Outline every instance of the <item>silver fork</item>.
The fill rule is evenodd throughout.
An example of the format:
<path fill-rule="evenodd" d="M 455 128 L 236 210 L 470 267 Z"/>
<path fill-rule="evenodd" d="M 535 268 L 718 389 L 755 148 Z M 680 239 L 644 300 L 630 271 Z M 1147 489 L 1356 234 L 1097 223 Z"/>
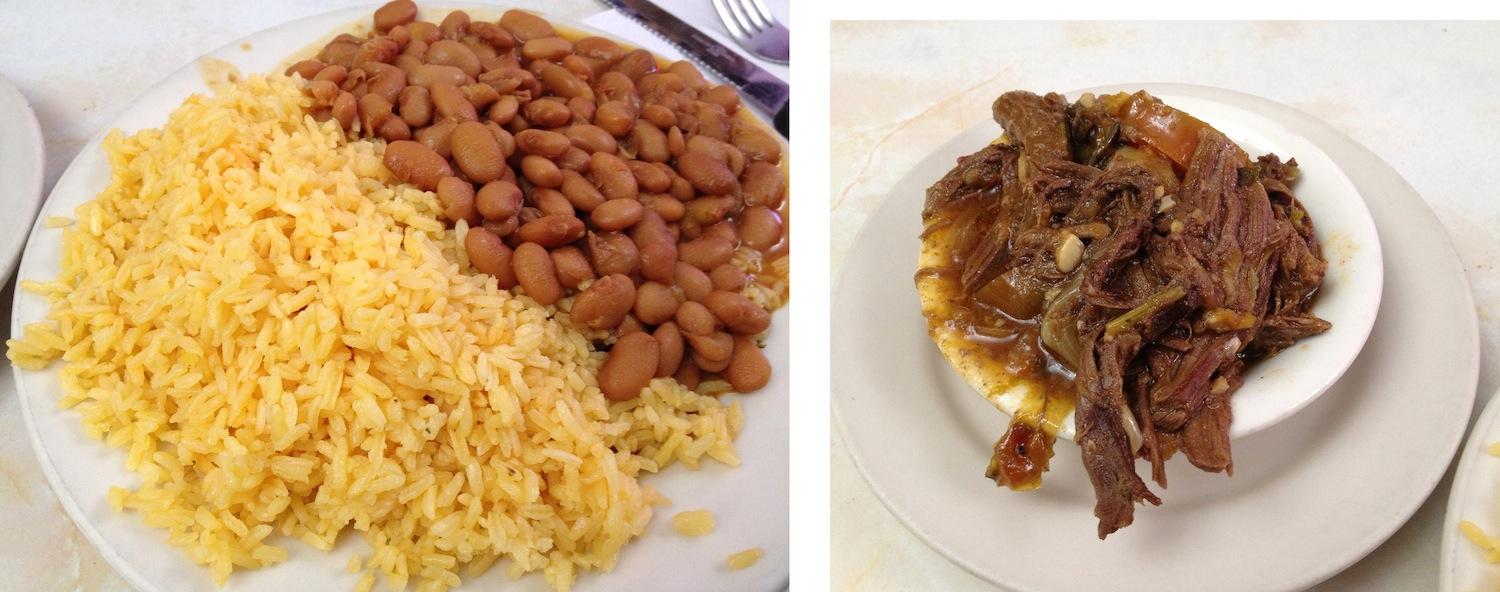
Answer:
<path fill-rule="evenodd" d="M 766 60 L 782 64 L 788 63 L 789 53 L 789 30 L 777 21 L 761 0 L 712 0 L 715 8 L 731 35 L 744 49 Z"/>

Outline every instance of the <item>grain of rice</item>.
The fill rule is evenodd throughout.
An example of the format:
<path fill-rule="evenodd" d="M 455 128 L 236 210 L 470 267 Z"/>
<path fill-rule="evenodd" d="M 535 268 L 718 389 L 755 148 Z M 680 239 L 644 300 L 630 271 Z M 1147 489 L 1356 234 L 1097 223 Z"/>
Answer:
<path fill-rule="evenodd" d="M 378 574 L 390 588 L 446 589 L 458 584 L 460 565 L 472 576 L 503 558 L 512 577 L 540 570 L 555 589 L 568 590 L 580 570 L 610 570 L 620 549 L 641 532 L 664 497 L 637 482 L 637 475 L 703 456 L 737 465 L 732 443 L 742 423 L 739 407 L 659 378 L 634 406 L 611 406 L 596 387 L 603 356 L 569 320 L 569 299 L 552 308 L 498 288 L 493 277 L 466 273 L 462 232 L 443 228 L 437 196 L 396 182 L 381 164 L 383 142 L 346 140 L 336 124 L 305 116 L 310 101 L 291 78 L 246 77 L 185 101 L 162 128 L 106 137 L 112 185 L 75 211 L 76 223 L 63 228 L 61 273 L 55 281 L 20 283 L 51 301 L 48 321 L 26 325 L 21 339 L 5 342 L 16 367 L 39 371 L 60 358 L 61 405 L 78 413 L 85 433 L 127 452 L 127 466 L 141 476 L 137 489 L 111 488 L 110 506 L 136 512 L 223 584 L 234 568 L 254 568 L 286 560 L 285 536 L 327 551 L 346 527 L 361 531 L 371 550 L 355 589 L 370 591 Z"/>
<path fill-rule="evenodd" d="M 716 519 L 711 511 L 703 509 L 678 512 L 672 519 L 672 526 L 677 533 L 685 536 L 698 537 L 705 536 L 712 533 L 716 526 Z"/>
<path fill-rule="evenodd" d="M 754 547 L 728 556 L 727 561 L 727 565 L 729 569 L 735 571 L 745 569 L 750 567 L 757 563 L 764 555 L 763 549 L 759 547 Z"/>

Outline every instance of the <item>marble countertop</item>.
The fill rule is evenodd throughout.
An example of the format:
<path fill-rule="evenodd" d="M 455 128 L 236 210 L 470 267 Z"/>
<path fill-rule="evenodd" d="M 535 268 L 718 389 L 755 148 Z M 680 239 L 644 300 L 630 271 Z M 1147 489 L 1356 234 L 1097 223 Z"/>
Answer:
<path fill-rule="evenodd" d="M 115 2 L 54 2 L 22 0 L 6 3 L 6 18 L 0 20 L 0 54 L 0 72 L 18 87 L 35 109 L 46 141 L 46 193 L 86 142 L 117 117 L 133 98 L 191 60 L 243 36 L 286 22 L 351 6 L 377 6 L 378 0 L 316 0 L 161 2 L 146 0 L 122 0 Z M 11 365 L 0 358 L 0 542 L 0 590 L 114 592 L 131 590 L 82 535 L 60 507 L 36 460 L 19 409 Z M 667 55 L 681 55 L 663 48 L 661 41 L 592 0 L 505 0 L 485 3 L 530 9 L 615 32 L 625 39 Z M 727 41 L 728 35 L 708 0 L 657 0 L 661 4 L 696 27 Z M 9 336 L 10 305 L 14 288 L 14 279 L 0 289 L 0 335 Z M 790 22 L 786 0 L 768 0 L 771 10 L 782 22 Z M 786 69 L 768 66 L 772 72 L 786 78 Z"/>
<path fill-rule="evenodd" d="M 1500 283 L 1500 202 L 1491 183 L 1475 182 L 1500 131 L 1499 56 L 1492 50 L 1500 25 L 1475 23 L 938 23 L 838 22 L 831 27 L 831 132 L 832 266 L 836 277 L 863 221 L 881 205 L 887 190 L 919 160 L 957 133 L 989 117 L 991 101 L 1004 90 L 1060 91 L 1130 81 L 1188 82 L 1224 87 L 1271 98 L 1321 118 L 1381 155 L 1422 194 L 1445 226 L 1465 263 L 1480 318 L 1482 363 L 1475 414 L 1500 384 Z M 906 530 L 881 504 L 858 473 L 835 430 L 832 449 L 832 587 L 834 591 L 995 590 L 991 586 L 941 557 Z M 1408 524 L 1364 560 L 1317 588 L 1321 590 L 1436 590 L 1441 529 L 1451 477 L 1451 472 Z"/>

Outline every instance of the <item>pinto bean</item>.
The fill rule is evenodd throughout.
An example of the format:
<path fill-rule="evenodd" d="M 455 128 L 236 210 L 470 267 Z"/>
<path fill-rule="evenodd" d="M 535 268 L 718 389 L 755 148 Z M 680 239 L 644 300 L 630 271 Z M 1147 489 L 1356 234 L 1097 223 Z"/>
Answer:
<path fill-rule="evenodd" d="M 473 83 L 474 79 L 459 68 L 452 66 L 437 64 L 419 64 L 413 66 L 407 73 L 409 83 L 426 87 L 430 90 L 433 85 L 443 83 L 456 87 Z"/>
<path fill-rule="evenodd" d="M 358 99 L 357 110 L 362 131 L 369 136 L 374 136 L 379 128 L 392 113 L 392 105 L 381 96 L 374 94 L 366 94 Z"/>
<path fill-rule="evenodd" d="M 507 166 L 503 150 L 495 136 L 485 125 L 475 121 L 465 121 L 455 126 L 450 141 L 453 161 L 464 174 L 474 182 L 483 184 L 499 180 L 503 175 L 503 171 Z"/>
<path fill-rule="evenodd" d="M 519 110 L 519 101 L 514 95 L 506 95 L 500 97 L 490 108 L 487 113 L 487 119 L 502 126 L 507 124 L 515 117 Z"/>
<path fill-rule="evenodd" d="M 683 335 L 695 351 L 702 358 L 694 360 L 706 370 L 716 372 L 723 369 L 724 365 L 705 366 L 701 361 L 726 362 L 730 359 L 734 343 L 731 334 L 721 331 L 715 331 L 707 334 L 697 334 L 688 332 Z"/>
<path fill-rule="evenodd" d="M 616 137 L 622 137 L 631 132 L 635 123 L 636 115 L 632 107 L 623 101 L 611 100 L 598 105 L 594 118 L 594 124 Z"/>
<path fill-rule="evenodd" d="M 512 261 L 512 267 L 518 282 L 528 295 L 542 305 L 551 305 L 562 297 L 563 289 L 557 276 L 555 267 L 549 254 L 543 246 L 532 242 L 523 242 L 515 249 Z"/>
<path fill-rule="evenodd" d="M 659 345 L 655 338 L 643 331 L 622 336 L 614 345 L 599 372 L 598 377 L 600 388 L 607 398 L 616 401 L 630 400 L 638 396 L 643 389 L 647 387 L 659 365 L 660 359 Z"/>
<path fill-rule="evenodd" d="M 459 10 L 454 10 L 443 19 L 439 25 L 439 30 L 442 34 L 445 40 L 450 40 L 457 39 L 464 34 L 471 20 L 470 16 L 465 11 Z"/>
<path fill-rule="evenodd" d="M 770 313 L 739 293 L 716 290 L 704 298 L 702 302 L 731 332 L 743 335 L 754 335 L 766 330 L 770 323 Z"/>
<path fill-rule="evenodd" d="M 579 219 L 570 215 L 546 215 L 532 221 L 525 223 L 516 231 L 520 240 L 540 245 L 547 248 L 556 248 L 570 243 L 583 237 L 585 233 L 584 223 Z"/>
<path fill-rule="evenodd" d="M 680 330 L 673 321 L 668 321 L 659 325 L 652 334 L 659 344 L 660 352 L 659 362 L 654 376 L 661 377 L 672 376 L 678 370 L 684 356 L 684 340 Z"/>
<path fill-rule="evenodd" d="M 478 116 L 476 110 L 457 86 L 444 82 L 437 82 L 430 85 L 429 92 L 438 118 L 451 120 L 460 123 L 478 121 Z"/>
<path fill-rule="evenodd" d="M 521 210 L 523 199 L 522 192 L 518 186 L 513 183 L 505 181 L 493 181 L 482 186 L 476 194 L 475 205 L 479 212 L 488 220 L 504 220 L 517 214 Z"/>
<path fill-rule="evenodd" d="M 446 160 L 451 156 L 451 135 L 457 124 L 451 121 L 444 121 L 419 129 L 414 135 L 415 140 L 432 150 Z"/>
<path fill-rule="evenodd" d="M 593 210 L 590 217 L 591 223 L 598 229 L 608 231 L 616 231 L 623 230 L 639 222 L 644 212 L 644 208 L 639 201 L 628 199 L 614 199 L 605 202 Z"/>
<path fill-rule="evenodd" d="M 507 159 L 516 153 L 516 147 L 514 138 L 512 134 L 493 122 L 487 121 L 483 124 L 492 134 L 501 147 L 502 152 Z M 504 177 L 508 180 L 514 180 L 514 170 L 508 166 L 504 170 Z"/>
<path fill-rule="evenodd" d="M 562 156 L 556 159 L 558 166 L 562 169 L 574 172 L 581 173 L 589 170 L 591 159 L 589 153 L 576 147 L 569 146 Z"/>
<path fill-rule="evenodd" d="M 703 229 L 702 236 L 711 237 L 717 237 L 722 239 L 737 247 L 740 242 L 740 236 L 738 231 L 738 227 L 734 221 L 726 219 L 711 225 Z"/>
<path fill-rule="evenodd" d="M 555 128 L 566 125 L 573 119 L 573 113 L 564 102 L 555 100 L 533 100 L 522 107 L 522 111 L 528 122 L 542 127 Z"/>
<path fill-rule="evenodd" d="M 411 140 L 411 135 L 410 128 L 403 120 L 398 117 L 387 117 L 378 130 L 376 135 L 388 142 L 404 140 Z"/>
<path fill-rule="evenodd" d="M 739 200 L 732 196 L 722 195 L 720 196 L 706 196 L 695 199 L 685 204 L 686 214 L 696 223 L 705 227 L 716 224 L 735 212 L 736 208 L 741 205 Z"/>
<path fill-rule="evenodd" d="M 557 61 L 573 52 L 573 43 L 561 37 L 544 37 L 527 41 L 522 45 L 521 54 L 527 61 Z"/>
<path fill-rule="evenodd" d="M 414 85 L 403 88 L 398 97 L 400 115 L 411 127 L 418 128 L 427 126 L 432 121 L 432 106 L 430 94 L 426 87 Z"/>
<path fill-rule="evenodd" d="M 644 191 L 655 193 L 666 192 L 671 186 L 671 173 L 662 170 L 657 164 L 635 160 L 625 162 L 635 177 L 639 188 Z"/>
<path fill-rule="evenodd" d="M 384 164 L 399 180 L 412 184 L 429 191 L 435 190 L 441 178 L 453 176 L 453 171 L 446 159 L 422 144 L 410 141 L 396 141 L 388 144 L 383 159 Z"/>
<path fill-rule="evenodd" d="M 736 191 L 739 187 L 738 181 L 727 165 L 704 153 L 691 151 L 678 156 L 676 171 L 699 192 L 711 195 L 724 195 Z"/>
<path fill-rule="evenodd" d="M 374 25 L 376 30 L 380 32 L 387 32 L 399 26 L 405 25 L 414 21 L 417 15 L 417 5 L 411 0 L 394 0 L 381 6 L 374 14 Z"/>
<path fill-rule="evenodd" d="M 667 145 L 665 134 L 659 128 L 643 120 L 636 122 L 633 128 L 632 137 L 639 159 L 648 162 L 665 162 L 671 158 Z"/>
<path fill-rule="evenodd" d="M 425 62 L 429 64 L 452 66 L 464 72 L 467 76 L 476 77 L 481 73 L 480 59 L 471 49 L 460 42 L 450 39 L 443 39 L 432 43 L 426 53 Z"/>
<path fill-rule="evenodd" d="M 341 91 L 333 102 L 331 108 L 331 115 L 340 125 L 346 131 L 352 129 L 352 125 L 358 113 L 357 101 L 352 93 Z"/>
<path fill-rule="evenodd" d="M 669 320 L 673 319 L 679 306 L 678 298 L 667 285 L 649 280 L 638 287 L 633 311 L 636 317 L 647 325 L 658 325 Z"/>
<path fill-rule="evenodd" d="M 686 152 L 686 147 L 684 135 L 679 126 L 672 126 L 667 132 L 667 144 L 669 152 L 675 157 L 679 157 Z"/>
<path fill-rule="evenodd" d="M 761 389 L 769 382 L 772 372 L 771 365 L 762 351 L 750 338 L 741 335 L 734 337 L 733 351 L 728 365 L 724 372 L 725 377 L 736 392 L 747 393 Z"/>
<path fill-rule="evenodd" d="M 493 104 L 499 100 L 500 96 L 497 90 L 485 83 L 479 82 L 472 84 L 461 86 L 460 90 L 471 105 L 475 107 L 476 113 L 484 112 Z"/>
<path fill-rule="evenodd" d="M 609 274 L 600 278 L 579 294 L 573 303 L 572 318 L 577 322 L 593 329 L 607 330 L 617 327 L 634 306 L 637 298 L 637 290 L 633 283 L 625 274 Z"/>
<path fill-rule="evenodd" d="M 776 164 L 780 162 L 782 155 L 782 147 L 779 141 L 755 125 L 736 125 L 731 137 L 731 142 L 744 156 L 752 161 Z"/>
<path fill-rule="evenodd" d="M 629 52 L 624 55 L 611 67 L 611 71 L 618 72 L 627 76 L 632 80 L 639 80 L 645 76 L 657 70 L 657 64 L 654 56 L 648 51 L 638 49 Z"/>
<path fill-rule="evenodd" d="M 681 78 L 688 87 L 697 90 L 705 88 L 708 84 L 705 78 L 695 65 L 688 61 L 684 60 L 680 60 L 670 64 L 667 70 L 677 75 Z"/>
<path fill-rule="evenodd" d="M 673 277 L 678 256 L 678 248 L 675 240 L 662 218 L 653 210 L 646 210 L 640 221 L 631 228 L 631 237 L 635 242 L 640 252 L 641 272 L 646 279 L 667 282 Z"/>
<path fill-rule="evenodd" d="M 712 334 L 717 328 L 718 320 L 709 309 L 699 302 L 690 300 L 680 305 L 675 316 L 675 321 L 685 336 L 692 335 L 704 336 Z"/>
<path fill-rule="evenodd" d="M 726 85 L 717 85 L 699 94 L 699 100 L 717 105 L 723 109 L 724 113 L 732 116 L 739 108 L 741 103 L 739 94 L 733 87 Z"/>
<path fill-rule="evenodd" d="M 639 95 L 634 82 L 630 77 L 618 72 L 607 72 L 600 75 L 595 83 L 594 90 L 599 101 L 617 101 L 627 106 L 639 104 Z"/>
<path fill-rule="evenodd" d="M 757 250 L 764 252 L 780 243 L 784 233 L 783 224 L 778 214 L 763 204 L 746 208 L 739 216 L 742 241 L 747 245 Z"/>
<path fill-rule="evenodd" d="M 500 289 L 510 289 L 516 285 L 516 278 L 512 266 L 513 253 L 496 234 L 484 228 L 470 228 L 465 237 L 465 250 L 471 264 L 476 270 L 496 277 Z"/>
<path fill-rule="evenodd" d="M 545 215 L 557 215 L 576 216 L 576 211 L 564 195 L 559 190 L 540 187 L 534 187 L 530 193 L 529 198 L 533 205 Z"/>
<path fill-rule="evenodd" d="M 572 144 L 568 136 L 558 132 L 538 129 L 527 129 L 515 135 L 517 147 L 522 153 L 539 155 L 549 158 L 555 158 L 563 155 Z"/>
<path fill-rule="evenodd" d="M 743 189 L 742 193 L 745 205 L 750 206 L 765 206 L 772 209 L 779 209 L 784 198 L 786 183 L 785 176 L 780 168 L 767 162 L 757 161 L 747 165 L 740 178 Z"/>
<path fill-rule="evenodd" d="M 636 199 L 638 195 L 638 187 L 634 175 L 622 158 L 610 153 L 596 152 L 591 156 L 590 169 L 595 182 L 603 195 L 610 199 Z"/>
<path fill-rule="evenodd" d="M 680 261 L 675 265 L 674 276 L 674 282 L 682 291 L 685 297 L 691 301 L 700 301 L 715 289 L 711 277 L 702 270 L 685 262 Z"/>
<path fill-rule="evenodd" d="M 514 233 L 520 224 L 519 215 L 514 215 L 510 217 L 499 221 L 486 220 L 480 224 L 482 227 L 494 233 L 498 236 L 507 237 Z"/>
<path fill-rule="evenodd" d="M 573 145 L 590 153 L 601 152 L 614 154 L 618 146 L 617 140 L 608 132 L 598 126 L 587 124 L 576 124 L 569 127 L 563 132 Z"/>
<path fill-rule="evenodd" d="M 616 232 L 589 232 L 587 244 L 590 260 L 596 272 L 600 274 L 633 274 L 640 268 L 640 257 L 638 248 L 633 240 L 625 234 Z"/>
<path fill-rule="evenodd" d="M 669 129 L 677 124 L 677 117 L 675 112 L 668 108 L 659 104 L 650 104 L 642 107 L 640 117 L 655 126 L 660 130 L 665 130 Z"/>
<path fill-rule="evenodd" d="M 289 67 L 285 72 L 285 75 L 290 76 L 294 74 L 299 75 L 305 80 L 311 81 L 326 65 L 318 59 L 307 59 L 298 62 Z"/>
<path fill-rule="evenodd" d="M 591 212 L 607 201 L 603 194 L 589 181 L 576 171 L 563 169 L 560 189 L 574 207 L 580 211 Z"/>
<path fill-rule="evenodd" d="M 668 223 L 674 223 L 682 220 L 685 214 L 685 206 L 670 195 L 662 194 L 644 194 L 639 199 L 642 205 L 654 210 Z"/>
<path fill-rule="evenodd" d="M 466 219 L 471 225 L 479 221 L 475 204 L 475 191 L 472 184 L 456 177 L 444 177 L 437 184 L 436 192 L 440 202 L 444 208 L 444 217 L 453 222 Z"/>
<path fill-rule="evenodd" d="M 504 12 L 498 24 L 511 33 L 519 40 L 524 42 L 533 39 L 556 36 L 556 32 L 551 24 L 544 18 L 519 10 L 511 9 Z"/>
<path fill-rule="evenodd" d="M 574 291 L 582 282 L 595 278 L 594 273 L 585 256 L 578 248 L 571 246 L 565 246 L 551 251 L 553 262 L 560 282 L 565 289 Z"/>
<path fill-rule="evenodd" d="M 680 259 L 706 272 L 729 262 L 734 252 L 734 245 L 721 237 L 711 236 L 702 236 L 678 246 L 678 254 Z"/>
<path fill-rule="evenodd" d="M 584 81 L 564 67 L 548 63 L 540 66 L 537 71 L 537 76 L 551 91 L 554 95 L 569 98 L 580 97 L 593 100 L 595 95 L 592 89 Z"/>
<path fill-rule="evenodd" d="M 556 188 L 562 184 L 562 174 L 556 163 L 546 158 L 535 155 L 527 155 L 522 158 L 521 169 L 525 178 L 535 185 L 543 187 Z"/>
<path fill-rule="evenodd" d="M 715 290 L 731 292 L 738 292 L 745 286 L 746 280 L 745 272 L 731 263 L 726 263 L 715 268 L 708 273 Z"/>
<path fill-rule="evenodd" d="M 399 68 L 384 64 L 367 64 L 366 69 L 373 69 L 374 73 L 369 76 L 366 90 L 370 93 L 377 94 L 393 104 L 398 102 L 401 91 L 407 87 L 407 75 Z"/>

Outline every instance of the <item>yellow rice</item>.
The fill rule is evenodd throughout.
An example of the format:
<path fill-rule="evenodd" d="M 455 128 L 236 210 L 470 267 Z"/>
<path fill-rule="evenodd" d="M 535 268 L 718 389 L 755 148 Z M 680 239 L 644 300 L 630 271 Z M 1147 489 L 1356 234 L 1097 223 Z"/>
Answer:
<path fill-rule="evenodd" d="M 727 557 L 726 564 L 731 571 L 736 571 L 748 568 L 756 564 L 764 556 L 764 550 L 759 547 L 755 547 L 732 554 Z"/>
<path fill-rule="evenodd" d="M 346 527 L 360 531 L 370 546 L 358 588 L 369 590 L 376 572 L 390 588 L 448 589 L 504 558 L 513 577 L 539 569 L 556 589 L 568 589 L 580 570 L 610 570 L 621 547 L 642 532 L 660 498 L 635 478 L 679 461 L 694 468 L 706 459 L 737 466 L 733 442 L 744 419 L 739 408 L 658 378 L 638 400 L 612 404 L 600 394 L 594 377 L 604 357 L 567 318 L 568 301 L 553 309 L 497 288 L 494 278 L 466 273 L 456 234 L 439 223 L 436 195 L 396 183 L 381 164 L 382 143 L 346 140 L 334 122 L 320 124 L 304 114 L 309 102 L 291 79 L 275 76 L 247 78 L 183 103 L 163 127 L 105 139 L 113 171 L 109 189 L 75 211 L 77 222 L 62 230 L 62 272 L 54 281 L 21 283 L 51 300 L 50 320 L 25 326 L 23 339 L 6 342 L 15 365 L 36 371 L 61 357 L 62 405 L 78 413 L 87 434 L 128 451 L 127 467 L 141 476 L 138 488 L 112 488 L 108 500 L 118 510 L 134 510 L 223 584 L 234 568 L 271 565 L 287 558 L 280 535 L 326 550 Z"/>
<path fill-rule="evenodd" d="M 703 509 L 678 512 L 672 519 L 673 528 L 677 533 L 685 536 L 698 537 L 705 536 L 712 533 L 716 526 L 716 519 L 711 511 Z"/>

